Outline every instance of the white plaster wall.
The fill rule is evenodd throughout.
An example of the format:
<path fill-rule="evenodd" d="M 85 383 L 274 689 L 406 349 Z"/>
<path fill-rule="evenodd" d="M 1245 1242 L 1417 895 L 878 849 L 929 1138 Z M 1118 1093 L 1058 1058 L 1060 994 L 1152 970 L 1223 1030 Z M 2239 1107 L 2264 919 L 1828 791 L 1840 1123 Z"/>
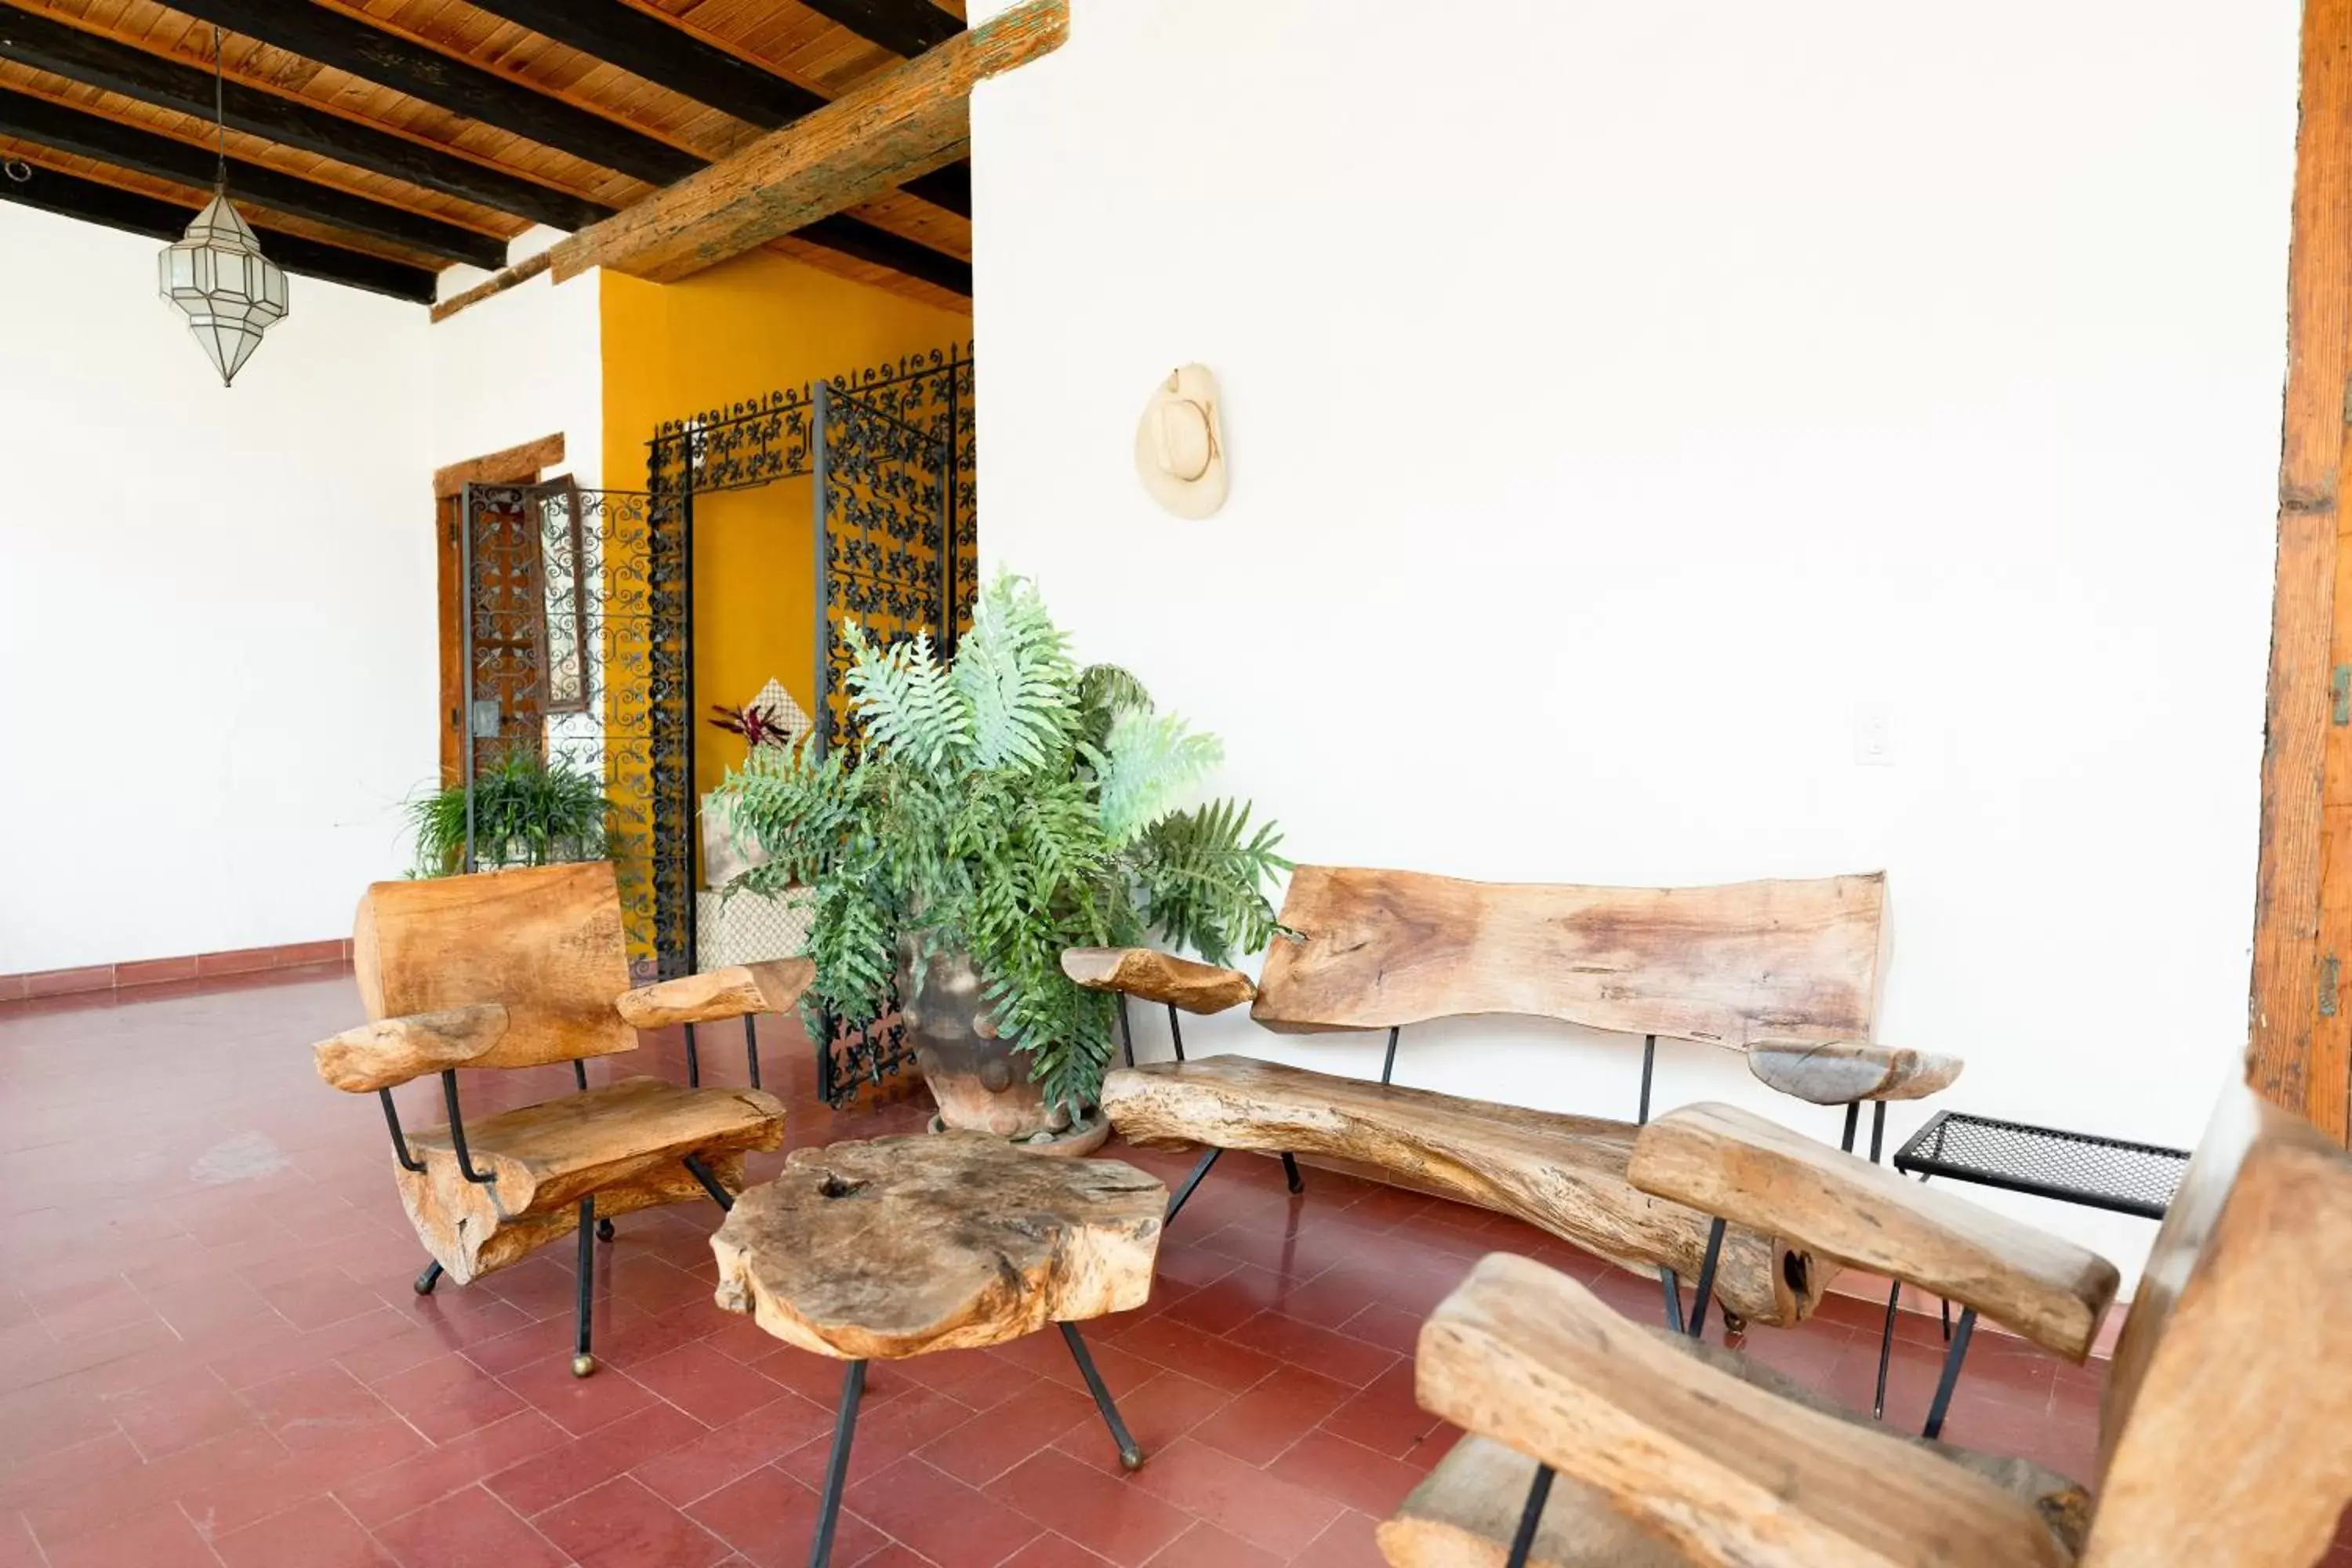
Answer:
<path fill-rule="evenodd" d="M 289 312 L 226 391 L 174 313 L 154 297 L 157 242 L 0 205 L 0 297 L 14 301 L 0 326 L 0 973 L 317 939 L 347 932 L 357 889 L 404 867 L 396 804 L 436 766 L 434 588 L 426 454 L 426 316 L 418 307 L 297 276 Z"/>
<path fill-rule="evenodd" d="M 1229 744 L 1222 784 L 1281 819 L 1296 858 L 1526 879 L 1671 884 L 1886 868 L 1895 934 L 1880 1037 L 1970 1058 L 1944 1104 L 2185 1145 L 2244 1041 L 2296 80 L 2294 0 L 1996 0 L 1954 12 L 1856 0 L 1490 1 L 1444 26 L 1402 0 L 1332 8 L 1308 0 L 1076 0 L 1068 46 L 974 95 L 985 552 L 1037 577 L 1087 656 L 1118 660 Z M 1406 1033 L 1400 1080 L 1544 1107 L 1631 1114 L 1639 1043 L 1485 1021 Z M 1151 508 L 1130 473 L 1133 422 L 1155 377 L 1196 358 L 1221 376 L 1234 490 L 1215 520 L 1182 522 Z M 1725 1056 L 1662 1047 L 1659 1103 L 1729 1097 L 1832 1138 L 1837 1115 L 1772 1098 Z M 1379 1040 L 1278 1041 L 1235 1017 L 1187 1030 L 1200 1041 L 1372 1076 Z M 1989 1195 L 2136 1266 L 2151 1226 Z M 1856 720 L 1885 719 L 1894 764 L 1856 766 Z M 1930 1108 L 1896 1107 L 1897 1138 Z"/>
<path fill-rule="evenodd" d="M 447 466 L 561 432 L 567 437 L 564 468 L 585 489 L 600 487 L 603 443 L 603 376 L 599 298 L 601 273 L 593 271 L 557 287 L 546 273 L 436 323 L 431 330 L 431 467 Z M 557 231 L 540 226 L 509 244 L 509 257 L 519 263 L 562 237 Z M 486 279 L 489 274 L 461 264 L 444 270 L 440 290 L 445 299 Z"/>

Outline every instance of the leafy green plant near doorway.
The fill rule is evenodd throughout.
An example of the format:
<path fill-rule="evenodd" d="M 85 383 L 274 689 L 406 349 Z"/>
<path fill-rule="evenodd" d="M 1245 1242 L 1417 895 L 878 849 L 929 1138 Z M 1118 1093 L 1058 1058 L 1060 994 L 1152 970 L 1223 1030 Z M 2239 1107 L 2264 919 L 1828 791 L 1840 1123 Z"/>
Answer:
<path fill-rule="evenodd" d="M 473 794 L 472 829 L 478 868 L 485 869 L 601 858 L 606 855 L 606 815 L 611 809 L 597 778 L 560 762 L 552 763 L 528 750 L 514 748 L 497 757 L 477 773 Z M 467 791 L 461 784 L 436 791 L 411 802 L 408 812 L 415 837 L 415 876 L 453 876 L 464 868 L 467 827 Z"/>

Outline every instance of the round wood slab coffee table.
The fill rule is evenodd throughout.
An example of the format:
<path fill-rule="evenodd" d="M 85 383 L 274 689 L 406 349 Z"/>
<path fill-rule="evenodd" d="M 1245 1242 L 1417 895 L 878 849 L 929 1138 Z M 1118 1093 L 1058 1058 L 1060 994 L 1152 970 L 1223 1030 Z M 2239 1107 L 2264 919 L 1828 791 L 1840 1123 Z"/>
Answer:
<path fill-rule="evenodd" d="M 1129 1471 L 1144 1462 L 1076 1329 L 1078 1321 L 1142 1306 L 1148 1296 L 1168 1197 L 1162 1183 L 1119 1161 L 1042 1158 L 985 1133 L 952 1131 L 845 1142 L 793 1152 L 776 1180 L 740 1194 L 712 1241 L 720 1277 L 716 1300 L 787 1343 L 848 1363 L 810 1561 L 824 1568 L 831 1548 L 867 1362 L 1000 1344 L 1057 1323 Z"/>

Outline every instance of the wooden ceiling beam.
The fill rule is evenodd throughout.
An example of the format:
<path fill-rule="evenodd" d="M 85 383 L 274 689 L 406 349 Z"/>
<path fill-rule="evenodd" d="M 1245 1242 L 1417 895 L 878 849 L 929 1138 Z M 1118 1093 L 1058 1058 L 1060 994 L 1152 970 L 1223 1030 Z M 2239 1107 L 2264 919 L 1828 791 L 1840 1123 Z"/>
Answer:
<path fill-rule="evenodd" d="M 655 184 L 667 184 L 692 174 L 703 162 L 696 154 L 463 59 L 318 5 L 269 0 L 172 0 L 173 8 L 459 114 Z"/>
<path fill-rule="evenodd" d="M 36 165 L 28 181 L 0 179 L 0 199 L 163 241 L 179 239 L 196 209 Z M 429 270 L 256 225 L 254 228 L 266 254 L 286 270 L 418 303 L 432 301 L 436 276 Z"/>
<path fill-rule="evenodd" d="M 765 131 L 779 129 L 823 108 L 825 96 L 703 38 L 681 26 L 617 0 L 472 0 L 474 5 Z M 961 163 L 908 180 L 903 189 L 966 217 L 970 216 L 969 163 Z"/>
<path fill-rule="evenodd" d="M 961 19 L 926 0 L 800 0 L 804 6 L 866 39 L 906 57 L 919 56 L 966 29 Z"/>
<path fill-rule="evenodd" d="M 820 225 L 906 181 L 963 155 L 970 146 L 969 95 L 975 82 L 1051 52 L 1067 37 L 1067 0 L 1030 0 L 913 59 L 868 79 L 829 105 L 557 245 L 552 268 L 558 281 L 598 266 L 666 282 L 684 278 L 772 239 L 793 233 L 829 244 Z"/>
<path fill-rule="evenodd" d="M 614 208 L 491 167 L 420 142 L 231 79 L 225 88 L 226 122 L 240 132 L 557 228 L 575 231 L 612 215 Z M 209 121 L 215 112 L 213 75 L 108 37 L 72 26 L 0 0 L 0 55 L 61 78 Z"/>
<path fill-rule="evenodd" d="M 496 269 L 505 262 L 506 241 L 245 161 L 228 161 L 228 181 L 233 195 L 283 213 L 366 235 L 445 259 Z M 56 150 L 204 189 L 214 182 L 217 165 L 214 151 L 92 113 L 0 87 L 0 131 Z"/>

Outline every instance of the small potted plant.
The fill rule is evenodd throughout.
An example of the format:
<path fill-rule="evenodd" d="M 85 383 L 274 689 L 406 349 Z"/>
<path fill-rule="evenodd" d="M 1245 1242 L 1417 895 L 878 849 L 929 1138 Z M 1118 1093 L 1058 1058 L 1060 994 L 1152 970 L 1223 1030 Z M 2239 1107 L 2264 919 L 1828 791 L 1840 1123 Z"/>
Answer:
<path fill-rule="evenodd" d="M 716 790 L 703 794 L 700 803 L 703 882 L 709 889 L 723 889 L 743 873 L 764 861 L 765 856 L 756 844 L 747 844 L 733 828 L 726 796 Z M 792 745 L 793 732 L 772 708 L 755 701 L 740 709 L 714 703 L 708 722 L 714 728 L 742 739 L 749 756 L 766 747 L 783 748 Z"/>
<path fill-rule="evenodd" d="M 606 818 L 611 808 L 596 778 L 561 761 L 551 763 L 527 748 L 514 747 L 500 753 L 477 773 L 472 793 L 471 832 L 476 868 L 486 869 L 602 858 L 607 854 Z M 408 810 L 415 832 L 415 874 L 424 877 L 450 876 L 464 870 L 468 830 L 468 791 L 455 784 L 412 801 Z"/>
<path fill-rule="evenodd" d="M 1031 584 L 1003 575 L 986 590 L 951 662 L 939 660 L 927 637 L 881 647 L 850 619 L 840 627 L 852 661 L 844 685 L 859 744 L 818 755 L 812 744 L 757 748 L 720 788 L 738 828 L 769 856 L 736 885 L 759 891 L 804 882 L 814 897 L 810 1014 L 860 1020 L 882 1016 L 896 997 L 945 1124 L 1022 1138 L 1098 1142 L 1100 1120 L 1088 1123 L 1113 1045 L 1115 999 L 1072 984 L 1059 968 L 1066 948 L 1135 944 L 1151 931 L 1216 963 L 1261 949 L 1279 927 L 1265 886 L 1286 868 L 1272 826 L 1250 827 L 1248 806 L 1223 801 L 1183 810 L 1175 805 L 1222 757 L 1219 743 L 1156 709 L 1136 678 L 1112 666 L 1077 667 Z"/>

